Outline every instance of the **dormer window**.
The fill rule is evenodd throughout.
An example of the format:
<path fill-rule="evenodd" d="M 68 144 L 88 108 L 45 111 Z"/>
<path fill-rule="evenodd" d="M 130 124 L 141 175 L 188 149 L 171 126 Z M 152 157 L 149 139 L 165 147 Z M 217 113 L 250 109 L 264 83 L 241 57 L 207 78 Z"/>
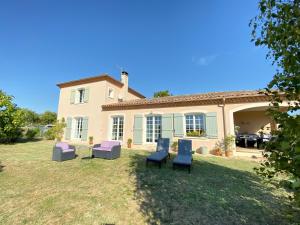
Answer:
<path fill-rule="evenodd" d="M 109 88 L 108 93 L 108 97 L 110 98 L 114 98 L 114 90 L 111 88 Z"/>

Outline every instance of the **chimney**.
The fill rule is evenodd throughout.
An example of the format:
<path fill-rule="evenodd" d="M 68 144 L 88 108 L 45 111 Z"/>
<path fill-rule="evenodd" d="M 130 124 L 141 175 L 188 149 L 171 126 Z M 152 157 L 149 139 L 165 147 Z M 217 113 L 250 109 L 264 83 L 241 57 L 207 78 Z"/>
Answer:
<path fill-rule="evenodd" d="M 126 71 L 122 71 L 121 74 L 121 83 L 123 83 L 123 86 L 121 90 L 121 95 L 119 97 L 119 101 L 122 101 L 127 99 L 128 89 L 128 73 Z"/>

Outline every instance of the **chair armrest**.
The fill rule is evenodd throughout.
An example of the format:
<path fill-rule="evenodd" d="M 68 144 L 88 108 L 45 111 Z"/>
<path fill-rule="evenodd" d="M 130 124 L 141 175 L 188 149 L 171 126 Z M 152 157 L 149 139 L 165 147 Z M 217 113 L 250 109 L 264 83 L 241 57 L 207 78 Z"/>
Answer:
<path fill-rule="evenodd" d="M 116 145 L 112 147 L 111 151 L 120 151 L 121 149 L 121 145 Z"/>
<path fill-rule="evenodd" d="M 63 152 L 63 149 L 60 147 L 54 146 L 53 149 L 53 151 Z"/>
<path fill-rule="evenodd" d="M 74 149 L 75 152 L 76 148 L 74 145 L 69 145 L 70 150 L 71 149 Z"/>
<path fill-rule="evenodd" d="M 94 143 L 93 148 L 101 147 L 101 144 L 95 144 Z"/>

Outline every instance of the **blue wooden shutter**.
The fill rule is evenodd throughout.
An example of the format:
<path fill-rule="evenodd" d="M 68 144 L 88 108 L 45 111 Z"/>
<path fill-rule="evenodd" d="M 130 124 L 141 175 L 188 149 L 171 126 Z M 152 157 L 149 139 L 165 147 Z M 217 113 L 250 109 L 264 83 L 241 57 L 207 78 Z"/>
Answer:
<path fill-rule="evenodd" d="M 215 112 L 211 112 L 206 114 L 206 134 L 208 138 L 217 138 L 218 136 L 217 119 L 217 113 Z"/>
<path fill-rule="evenodd" d="M 66 128 L 65 138 L 66 140 L 70 140 L 71 138 L 72 123 L 72 119 L 71 117 L 67 117 Z"/>
<path fill-rule="evenodd" d="M 85 88 L 84 91 L 84 102 L 87 103 L 89 99 L 89 88 Z"/>
<path fill-rule="evenodd" d="M 134 118 L 133 136 L 133 144 L 140 145 L 143 143 L 143 116 L 141 115 L 135 115 Z"/>
<path fill-rule="evenodd" d="M 179 137 L 183 137 L 184 135 L 184 130 L 183 121 L 184 117 L 183 114 L 177 113 L 175 113 L 174 116 L 174 136 Z"/>
<path fill-rule="evenodd" d="M 162 116 L 162 138 L 169 138 L 171 143 L 173 136 L 173 114 L 165 114 L 163 115 Z"/>
<path fill-rule="evenodd" d="M 73 90 L 71 90 L 70 99 L 70 103 L 73 104 L 75 103 L 75 96 L 76 92 L 73 88 Z"/>
<path fill-rule="evenodd" d="M 82 121 L 82 132 L 81 139 L 82 141 L 86 141 L 87 140 L 88 130 L 88 117 L 84 117 Z"/>

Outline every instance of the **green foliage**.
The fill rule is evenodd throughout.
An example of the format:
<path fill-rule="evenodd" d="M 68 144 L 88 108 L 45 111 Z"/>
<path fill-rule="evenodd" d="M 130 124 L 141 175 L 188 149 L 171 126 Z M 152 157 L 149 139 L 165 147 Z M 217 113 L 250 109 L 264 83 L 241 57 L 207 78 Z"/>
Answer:
<path fill-rule="evenodd" d="M 41 124 L 45 125 L 50 124 L 54 124 L 56 122 L 57 118 L 57 114 L 55 112 L 45 111 L 44 113 L 40 115 L 40 120 Z"/>
<path fill-rule="evenodd" d="M 21 137 L 22 133 L 21 127 L 24 125 L 24 115 L 23 111 L 18 108 L 13 102 L 13 97 L 8 95 L 0 89 L 0 143 L 7 143 L 14 142 L 19 138 Z"/>
<path fill-rule="evenodd" d="M 25 108 L 21 109 L 19 109 L 23 111 L 24 117 L 24 125 L 27 126 L 31 126 L 39 123 L 40 122 L 40 118 L 39 114 L 31 110 Z"/>
<path fill-rule="evenodd" d="M 186 133 L 187 136 L 192 137 L 200 137 L 204 135 L 206 133 L 202 130 L 198 130 L 200 131 L 191 131 Z"/>
<path fill-rule="evenodd" d="M 45 132 L 44 137 L 49 140 L 52 140 L 57 139 L 59 142 L 62 138 L 64 133 L 64 129 L 66 126 L 66 124 L 64 119 L 63 117 L 61 121 L 57 120 L 54 125 L 54 126 L 49 129 L 49 130 Z"/>
<path fill-rule="evenodd" d="M 32 129 L 28 129 L 25 135 L 27 139 L 33 139 L 37 136 L 40 131 L 38 128 L 34 128 Z"/>
<path fill-rule="evenodd" d="M 130 144 L 128 145 L 132 144 L 132 139 L 130 137 L 127 141 L 127 144 Z"/>
<path fill-rule="evenodd" d="M 54 140 L 55 139 L 55 135 L 53 130 L 52 129 L 51 127 L 50 129 L 45 132 L 44 135 L 45 139 L 50 140 Z"/>
<path fill-rule="evenodd" d="M 277 175 L 283 173 L 290 175 L 296 182 L 300 177 L 300 115 L 294 112 L 299 112 L 300 106 L 300 35 L 300 0 L 260 0 L 259 5 L 260 13 L 251 22 L 252 30 L 252 36 L 256 46 L 263 46 L 269 49 L 267 56 L 277 68 L 277 70 L 272 80 L 264 91 L 270 98 L 272 102 L 272 106 L 269 111 L 275 122 L 280 124 L 280 129 L 276 133 L 277 137 L 266 146 L 265 155 L 267 159 L 259 168 L 256 168 L 257 173 L 267 178 L 272 178 Z M 289 105 L 287 111 L 283 112 L 280 108 L 280 104 L 284 100 L 288 101 Z M 300 188 L 295 190 L 295 199 L 297 204 L 300 205 Z"/>
<path fill-rule="evenodd" d="M 178 141 L 174 141 L 171 146 L 173 149 L 177 149 L 178 147 Z"/>
<path fill-rule="evenodd" d="M 173 96 L 172 95 L 168 90 L 162 90 L 164 91 L 159 91 L 154 93 L 153 97 L 156 98 L 169 96 Z"/>
<path fill-rule="evenodd" d="M 235 141 L 235 136 L 233 135 L 229 135 L 224 138 L 224 143 L 225 151 L 232 151 Z"/>

